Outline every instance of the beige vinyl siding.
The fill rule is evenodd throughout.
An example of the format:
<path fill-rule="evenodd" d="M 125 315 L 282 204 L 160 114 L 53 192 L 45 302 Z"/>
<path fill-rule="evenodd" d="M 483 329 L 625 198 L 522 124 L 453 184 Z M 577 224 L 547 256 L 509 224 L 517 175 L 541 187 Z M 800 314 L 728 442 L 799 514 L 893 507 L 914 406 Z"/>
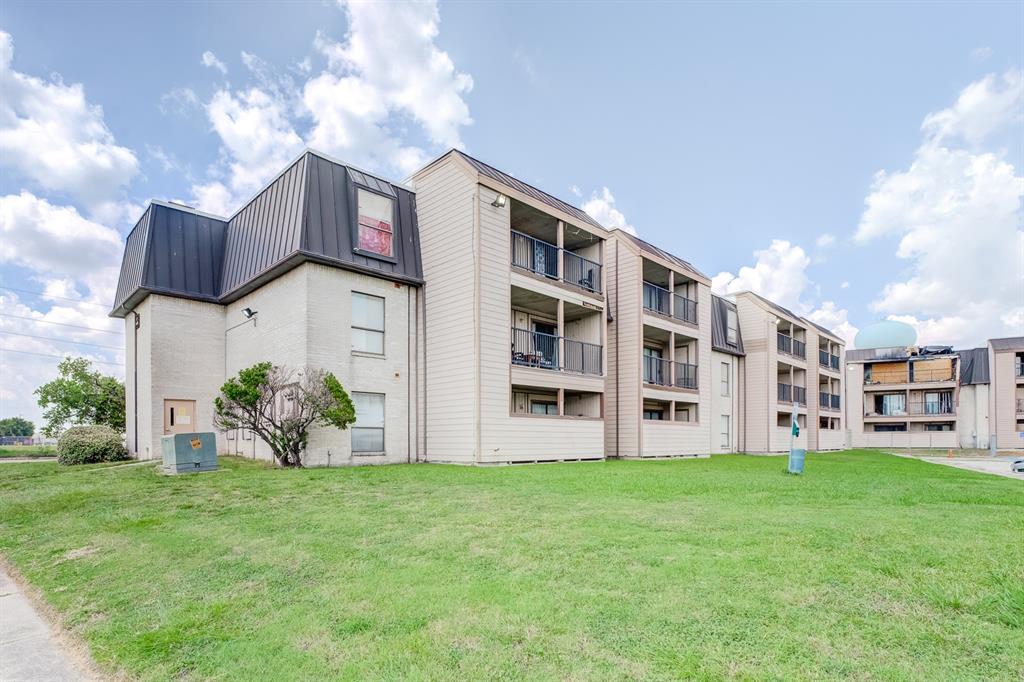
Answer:
<path fill-rule="evenodd" d="M 1016 423 L 1016 400 L 1015 351 L 990 352 L 992 382 L 991 386 L 992 396 L 989 403 L 994 403 L 992 413 L 992 427 L 996 435 L 998 449 L 1018 449 L 1024 447 L 1024 440 L 1018 434 Z"/>
<path fill-rule="evenodd" d="M 741 395 L 738 383 L 740 361 L 738 357 L 713 350 L 710 355 L 711 373 L 710 399 L 711 409 L 709 419 L 709 440 L 711 453 L 725 453 L 738 451 L 738 436 L 740 413 L 738 405 Z M 728 416 L 730 427 L 730 442 L 726 447 L 722 447 L 721 438 L 721 416 Z M 729 396 L 722 396 L 722 376 L 724 371 L 729 378 Z"/>
<path fill-rule="evenodd" d="M 609 300 L 614 321 L 608 327 L 608 402 L 606 408 L 606 443 L 609 456 L 624 457 L 637 457 L 641 456 L 642 376 L 642 259 L 624 239 L 614 234 L 609 241 L 608 274 Z"/>
<path fill-rule="evenodd" d="M 579 387 L 589 390 L 604 391 L 603 379 L 572 376 L 540 369 L 512 368 L 510 354 L 512 317 L 511 304 L 510 229 L 510 207 L 498 208 L 491 205 L 498 193 L 481 185 L 477 209 L 480 245 L 479 283 L 480 423 L 480 463 L 490 463 L 564 459 L 600 458 L 604 456 L 603 422 L 599 419 L 577 419 L 512 415 L 511 386 L 515 383 L 522 385 L 549 385 L 553 387 Z M 559 288 L 553 288 L 553 296 L 564 299 L 578 298 Z M 601 336 L 600 321 L 604 315 L 597 315 L 597 325 L 591 329 L 599 343 Z M 543 289 L 530 277 L 524 286 L 537 290 Z M 533 375 L 539 380 L 519 379 Z"/>
<path fill-rule="evenodd" d="M 959 445 L 963 448 L 989 448 L 990 423 L 988 409 L 989 403 L 990 385 L 986 384 L 964 385 L 959 388 L 956 426 Z"/>
<path fill-rule="evenodd" d="M 417 191 L 417 210 L 425 284 L 423 293 L 425 298 L 423 400 L 421 413 L 425 442 L 425 458 L 432 461 L 474 462 L 477 422 L 476 413 L 476 332 L 474 278 L 475 255 L 474 214 L 475 183 L 460 163 L 450 156 L 434 164 L 414 178 Z"/>
<path fill-rule="evenodd" d="M 707 419 L 702 414 L 700 423 L 680 423 L 669 421 L 642 421 L 643 449 L 642 457 L 668 457 L 691 456 L 708 454 L 708 443 L 706 437 L 706 425 Z"/>
<path fill-rule="evenodd" d="M 852 363 L 848 366 L 853 370 L 848 369 L 844 373 L 844 424 L 849 437 L 849 446 L 854 448 L 866 447 L 866 440 L 864 436 L 864 363 Z"/>
<path fill-rule="evenodd" d="M 768 318 L 764 310 L 747 296 L 739 295 L 736 300 L 739 324 L 746 354 L 744 365 L 744 428 L 741 449 L 747 452 L 764 452 L 770 449 L 769 430 L 775 426 L 776 381 L 774 325 L 770 329 L 773 334 L 770 345 L 767 336 Z M 769 410 L 773 413 L 769 424 Z"/>

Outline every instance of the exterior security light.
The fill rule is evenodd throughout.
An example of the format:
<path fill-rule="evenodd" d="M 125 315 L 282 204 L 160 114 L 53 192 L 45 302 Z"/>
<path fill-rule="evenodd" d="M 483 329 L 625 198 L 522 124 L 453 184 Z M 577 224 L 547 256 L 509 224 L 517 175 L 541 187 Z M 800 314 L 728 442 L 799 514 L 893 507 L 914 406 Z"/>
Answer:
<path fill-rule="evenodd" d="M 255 311 L 250 308 L 246 307 L 242 311 L 246 318 L 247 319 L 251 319 L 255 315 L 256 315 L 258 311 Z"/>
<path fill-rule="evenodd" d="M 491 204 L 493 207 L 500 208 L 504 208 L 507 203 L 507 196 L 501 193 L 499 193 L 495 199 Z"/>

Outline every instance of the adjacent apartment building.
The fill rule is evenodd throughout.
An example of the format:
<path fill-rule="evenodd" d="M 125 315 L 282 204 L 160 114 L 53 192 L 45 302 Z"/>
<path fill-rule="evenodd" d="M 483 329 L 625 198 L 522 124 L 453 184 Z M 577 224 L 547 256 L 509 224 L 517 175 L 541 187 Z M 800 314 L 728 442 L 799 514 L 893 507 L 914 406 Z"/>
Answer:
<path fill-rule="evenodd" d="M 112 316 L 124 318 L 126 335 L 127 444 L 133 455 L 145 459 L 161 457 L 160 437 L 178 432 L 213 431 L 213 401 L 225 379 L 262 360 L 297 368 L 308 365 L 332 371 L 352 395 L 358 418 L 349 433 L 319 428 L 312 433 L 305 460 L 310 465 L 405 462 L 414 459 L 417 395 L 415 382 L 420 329 L 418 319 L 423 281 L 414 193 L 410 189 L 312 152 L 305 152 L 231 217 L 212 216 L 175 204 L 152 201 L 128 237 Z M 245 430 L 217 434 L 219 452 L 271 459 L 269 448 Z"/>
<path fill-rule="evenodd" d="M 842 448 L 842 341 L 829 332 L 754 294 L 739 294 L 733 300 L 711 295 L 709 278 L 687 261 L 620 230 L 608 230 L 578 208 L 455 149 L 416 172 L 406 184 L 395 183 L 313 151 L 306 151 L 230 217 L 211 216 L 178 204 L 152 201 L 128 238 L 112 316 L 126 320 L 128 446 L 138 458 L 158 458 L 163 434 L 213 430 L 212 402 L 224 380 L 260 360 L 297 368 L 316 366 L 332 371 L 353 396 L 358 418 L 351 430 L 314 429 L 304 460 L 309 466 L 422 461 L 486 465 L 552 461 L 694 456 L 740 451 L 781 451 L 789 447 L 789 417 L 795 410 L 802 430 L 797 446 L 815 449 Z M 268 447 L 240 429 L 217 435 L 220 452 L 270 459 Z"/>
<path fill-rule="evenodd" d="M 813 450 L 841 449 L 845 446 L 845 430 L 842 406 L 843 364 L 844 342 L 832 332 L 752 292 L 740 292 L 735 297 L 744 349 L 743 427 L 737 449 L 748 452 L 784 452 L 793 446 Z M 799 427 L 799 436 L 792 438 L 792 425 L 794 418 Z"/>
<path fill-rule="evenodd" d="M 937 346 L 858 349 L 847 353 L 847 399 L 852 447 L 940 448 L 972 448 L 1008 450 L 1024 449 L 1024 337 L 991 339 L 984 347 L 957 351 L 949 346 Z"/>

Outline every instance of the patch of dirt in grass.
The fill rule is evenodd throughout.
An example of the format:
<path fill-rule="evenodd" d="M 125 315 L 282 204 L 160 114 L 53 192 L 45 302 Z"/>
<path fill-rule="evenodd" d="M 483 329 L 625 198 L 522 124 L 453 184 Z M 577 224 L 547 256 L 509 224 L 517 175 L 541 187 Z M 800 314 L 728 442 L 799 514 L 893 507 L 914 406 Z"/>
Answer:
<path fill-rule="evenodd" d="M 98 549 L 91 546 L 86 546 L 79 548 L 70 550 L 60 559 L 54 564 L 57 565 L 66 561 L 70 561 L 91 556 L 97 553 Z"/>

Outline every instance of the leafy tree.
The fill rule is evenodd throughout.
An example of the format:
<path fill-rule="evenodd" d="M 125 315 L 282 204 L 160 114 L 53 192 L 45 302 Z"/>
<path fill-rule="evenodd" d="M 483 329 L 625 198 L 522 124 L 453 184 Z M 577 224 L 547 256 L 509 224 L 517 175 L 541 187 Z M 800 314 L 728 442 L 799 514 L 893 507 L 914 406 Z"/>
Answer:
<path fill-rule="evenodd" d="M 215 400 L 214 424 L 221 430 L 249 429 L 270 447 L 279 465 L 285 467 L 301 467 L 303 453 L 307 444 L 309 427 L 314 424 L 335 427 L 344 431 L 355 419 L 355 409 L 347 393 L 333 374 L 320 369 L 308 368 L 297 374 L 292 370 L 263 362 L 243 370 L 223 384 L 220 395 Z"/>
<path fill-rule="evenodd" d="M 8 418 L 0 419 L 0 436 L 12 437 L 30 437 L 34 434 L 35 428 L 34 424 L 30 421 L 21 417 L 12 417 Z"/>
<path fill-rule="evenodd" d="M 41 432 L 48 437 L 57 437 L 67 425 L 105 425 L 120 433 L 125 431 L 125 385 L 118 379 L 93 370 L 87 358 L 66 358 L 58 364 L 59 377 L 39 387 L 35 392 L 38 397 L 38 403 L 44 410 L 45 425 Z"/>

